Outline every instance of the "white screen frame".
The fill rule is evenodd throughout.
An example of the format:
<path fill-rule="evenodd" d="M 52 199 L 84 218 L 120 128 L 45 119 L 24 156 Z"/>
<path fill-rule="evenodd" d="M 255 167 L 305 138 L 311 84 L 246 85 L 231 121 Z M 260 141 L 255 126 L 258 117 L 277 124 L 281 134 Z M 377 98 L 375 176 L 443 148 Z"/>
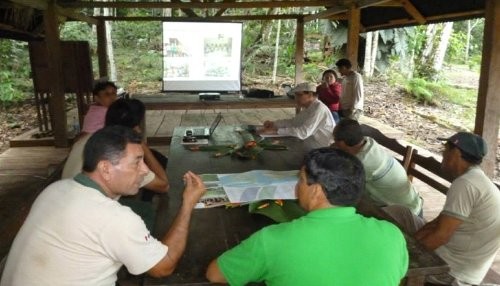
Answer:
<path fill-rule="evenodd" d="M 241 63 L 243 23 L 239 22 L 172 22 L 164 21 L 163 26 L 163 62 L 162 91 L 241 91 Z"/>

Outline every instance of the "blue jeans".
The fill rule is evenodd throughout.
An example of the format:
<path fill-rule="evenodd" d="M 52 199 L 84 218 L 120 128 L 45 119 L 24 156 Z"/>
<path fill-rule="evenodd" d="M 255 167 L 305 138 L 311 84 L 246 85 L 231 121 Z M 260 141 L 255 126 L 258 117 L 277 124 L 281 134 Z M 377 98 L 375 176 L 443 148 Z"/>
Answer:
<path fill-rule="evenodd" d="M 331 112 L 333 116 L 333 118 L 336 124 L 340 121 L 339 113 L 336 111 L 331 111 Z"/>

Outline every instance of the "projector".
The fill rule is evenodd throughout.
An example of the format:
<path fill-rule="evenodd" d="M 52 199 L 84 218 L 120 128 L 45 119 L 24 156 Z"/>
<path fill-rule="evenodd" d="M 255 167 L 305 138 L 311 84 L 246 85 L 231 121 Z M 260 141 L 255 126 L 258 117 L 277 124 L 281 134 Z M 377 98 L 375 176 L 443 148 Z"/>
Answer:
<path fill-rule="evenodd" d="M 203 100 L 201 101 L 208 100 L 220 100 L 220 93 L 199 93 L 199 100 Z"/>

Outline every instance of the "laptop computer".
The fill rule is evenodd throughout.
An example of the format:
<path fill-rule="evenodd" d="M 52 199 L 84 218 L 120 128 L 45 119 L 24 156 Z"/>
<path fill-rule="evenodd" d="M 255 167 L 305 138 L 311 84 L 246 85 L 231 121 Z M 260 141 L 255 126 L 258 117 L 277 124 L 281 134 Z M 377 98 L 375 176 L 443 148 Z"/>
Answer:
<path fill-rule="evenodd" d="M 211 125 L 210 127 L 196 127 L 190 128 L 185 130 L 185 136 L 190 136 L 201 139 L 208 139 L 212 135 L 219 124 L 222 118 L 222 117 L 221 113 L 218 113 Z"/>

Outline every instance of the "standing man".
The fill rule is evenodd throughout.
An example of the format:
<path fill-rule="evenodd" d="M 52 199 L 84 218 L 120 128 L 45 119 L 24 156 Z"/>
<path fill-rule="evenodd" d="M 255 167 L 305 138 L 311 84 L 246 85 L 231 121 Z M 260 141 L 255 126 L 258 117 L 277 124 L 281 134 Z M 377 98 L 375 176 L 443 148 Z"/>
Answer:
<path fill-rule="evenodd" d="M 159 277 L 170 275 L 174 270 L 185 249 L 191 215 L 195 205 L 205 191 L 204 184 L 198 176 L 188 171 L 184 176 L 185 186 L 182 205 L 167 234 L 159 241 L 152 237 L 140 217 L 117 201 L 121 195 L 135 195 L 148 170 L 144 162 L 144 153 L 141 144 L 141 137 L 131 129 L 120 126 L 111 126 L 102 129 L 93 134 L 85 145 L 83 171 L 74 178 L 61 180 L 50 185 L 36 199 L 25 222 L 16 237 L 10 250 L 0 284 L 4 286 L 19 285 L 115 285 L 118 270 L 124 264 L 130 273 L 137 275 L 146 272 L 152 276 Z"/>
<path fill-rule="evenodd" d="M 465 132 L 459 132 L 449 138 L 439 140 L 445 140 L 442 164 L 442 171 L 452 175 L 454 179 L 447 193 L 445 204 L 441 213 L 433 221 L 426 223 L 420 218 L 403 212 L 391 212 L 390 207 L 385 209 L 401 224 L 405 226 L 409 233 L 415 232 L 415 237 L 427 248 L 436 252 L 450 267 L 450 272 L 443 275 L 428 276 L 427 281 L 436 284 L 459 286 L 480 285 L 491 265 L 500 246 L 500 191 L 484 173 L 479 166 L 487 152 L 486 142 L 480 136 Z"/>
<path fill-rule="evenodd" d="M 362 75 L 352 69 L 352 65 L 349 60 L 344 58 L 337 61 L 336 64 L 338 70 L 344 77 L 342 81 L 342 91 L 340 99 L 340 117 L 358 120 L 363 113 L 364 97 L 364 93 L 363 80 Z"/>
<path fill-rule="evenodd" d="M 266 135 L 273 135 L 292 136 L 304 140 L 304 144 L 307 150 L 328 146 L 333 143 L 333 136 L 332 134 L 335 124 L 332 114 L 326 105 L 319 101 L 316 95 L 316 87 L 314 84 L 305 82 L 298 85 L 293 89 L 297 106 L 302 109 L 294 118 L 274 121 L 264 121 L 264 129 L 258 131 L 259 134 Z"/>
<path fill-rule="evenodd" d="M 264 282 L 268 285 L 372 285 L 397 286 L 405 275 L 408 267 L 408 254 L 405 240 L 400 230 L 393 224 L 357 214 L 354 207 L 363 193 L 364 182 L 363 165 L 353 156 L 340 150 L 328 148 L 312 150 L 305 158 L 296 187 L 296 193 L 300 206 L 310 213 L 289 223 L 283 223 L 266 227 L 251 236 L 210 263 L 207 272 L 208 281 L 233 285 L 245 285 L 250 282 Z"/>

